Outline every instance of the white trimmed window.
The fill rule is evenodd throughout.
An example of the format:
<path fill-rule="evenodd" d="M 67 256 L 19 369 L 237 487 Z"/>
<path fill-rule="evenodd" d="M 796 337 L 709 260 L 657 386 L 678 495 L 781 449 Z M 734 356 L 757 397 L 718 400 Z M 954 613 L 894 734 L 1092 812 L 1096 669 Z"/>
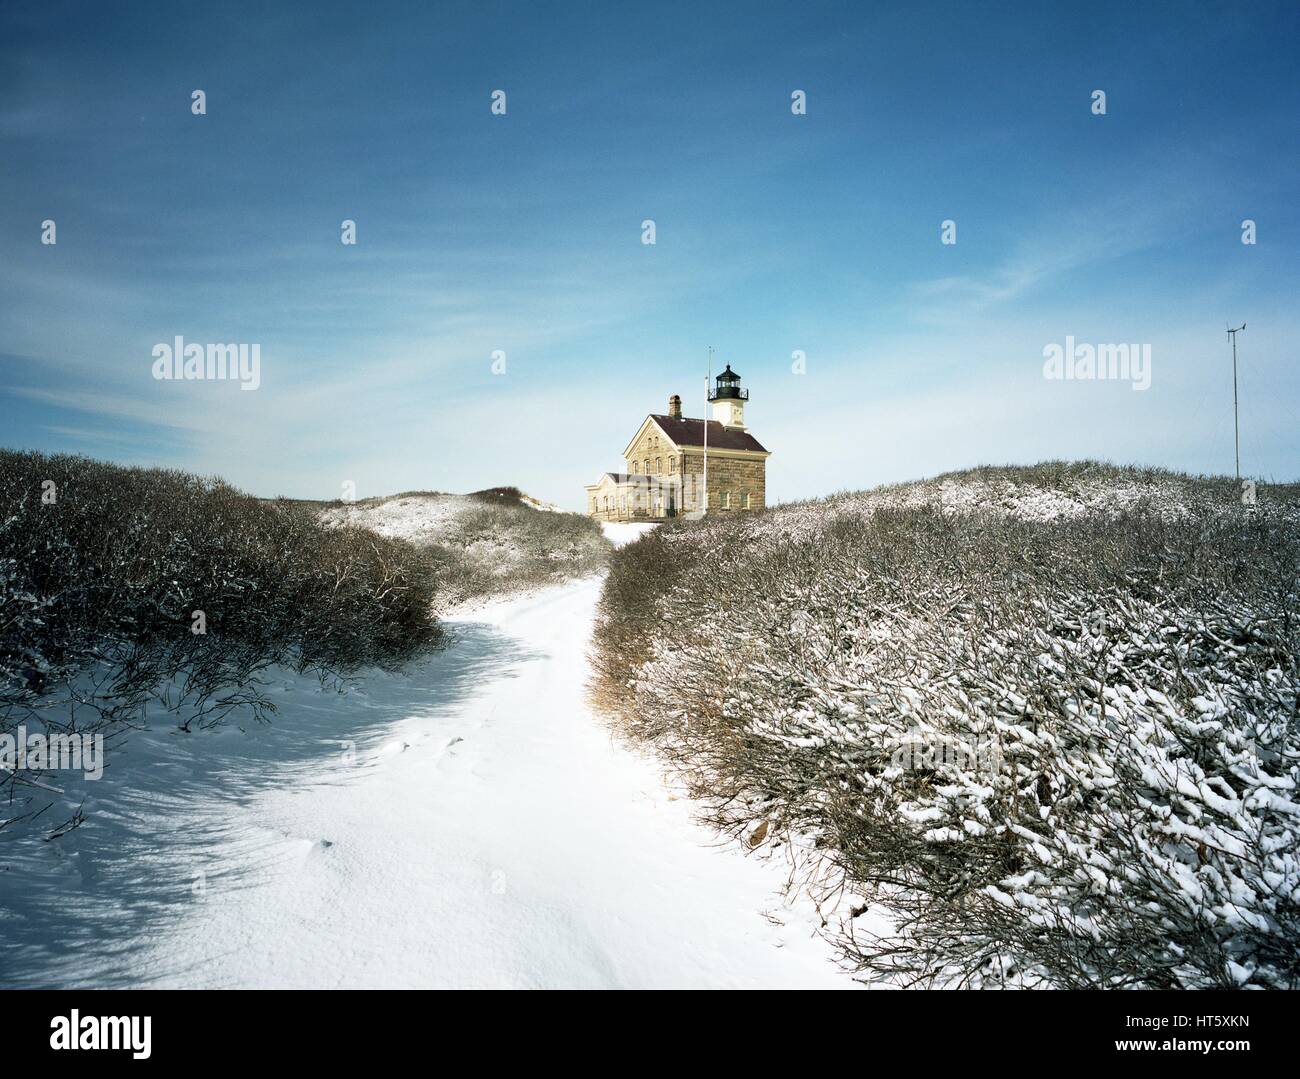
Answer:
<path fill-rule="evenodd" d="M 723 493 L 723 499 L 722 508 L 727 509 L 731 508 L 731 493 L 728 491 Z"/>

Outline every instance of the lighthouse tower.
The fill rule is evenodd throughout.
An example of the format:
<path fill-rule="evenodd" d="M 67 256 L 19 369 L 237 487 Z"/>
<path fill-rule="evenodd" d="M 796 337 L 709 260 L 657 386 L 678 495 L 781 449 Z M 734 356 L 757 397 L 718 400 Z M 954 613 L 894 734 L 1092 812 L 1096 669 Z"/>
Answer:
<path fill-rule="evenodd" d="M 716 377 L 716 385 L 708 398 L 712 407 L 712 419 L 721 423 L 726 427 L 742 431 L 746 429 L 744 421 L 744 406 L 749 396 L 749 391 L 740 387 L 741 376 L 737 373 L 733 372 L 728 364 L 725 370 Z"/>

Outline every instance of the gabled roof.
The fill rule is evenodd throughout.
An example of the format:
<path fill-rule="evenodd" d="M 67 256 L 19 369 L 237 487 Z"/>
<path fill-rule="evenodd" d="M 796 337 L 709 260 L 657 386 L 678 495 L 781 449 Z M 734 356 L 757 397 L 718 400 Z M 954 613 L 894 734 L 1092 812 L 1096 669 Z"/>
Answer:
<path fill-rule="evenodd" d="M 679 447 L 702 447 L 704 443 L 705 421 L 700 419 L 674 418 L 664 415 L 652 414 L 650 417 L 669 439 Z M 711 419 L 708 423 L 708 443 L 709 448 L 765 453 L 769 452 L 748 432 L 726 427 L 718 421 Z"/>

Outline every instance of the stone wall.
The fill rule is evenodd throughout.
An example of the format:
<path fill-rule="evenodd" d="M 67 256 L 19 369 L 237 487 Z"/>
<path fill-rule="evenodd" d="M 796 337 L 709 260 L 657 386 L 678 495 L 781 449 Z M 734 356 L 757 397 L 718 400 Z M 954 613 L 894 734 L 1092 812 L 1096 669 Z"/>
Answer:
<path fill-rule="evenodd" d="M 757 511 L 765 508 L 765 459 L 722 456 L 714 452 L 709 454 L 708 464 L 709 510 L 722 512 L 735 511 Z M 686 509 L 696 508 L 696 501 L 691 492 L 698 492 L 703 480 L 703 453 L 692 450 L 686 454 Z M 749 494 L 749 506 L 745 506 L 745 494 Z"/>
<path fill-rule="evenodd" d="M 675 457 L 680 468 L 680 454 L 673 450 L 672 445 L 652 424 L 633 445 L 627 458 L 628 471 L 653 475 L 670 475 L 672 467 L 670 460 Z"/>
<path fill-rule="evenodd" d="M 628 471 L 655 476 L 656 482 L 650 486 L 662 492 L 661 506 L 667 506 L 669 488 L 674 489 L 672 501 L 677 512 L 690 512 L 699 508 L 703 479 L 703 454 L 700 446 L 675 451 L 672 445 L 652 423 L 633 445 L 626 458 Z M 709 512 L 755 512 L 765 508 L 765 458 L 757 456 L 750 458 L 724 456 L 721 451 L 711 451 L 708 458 Z M 635 513 L 629 504 L 621 513 L 612 500 L 609 514 L 604 513 L 603 502 L 591 515 L 601 520 L 655 519 L 652 499 L 647 497 L 643 486 Z"/>

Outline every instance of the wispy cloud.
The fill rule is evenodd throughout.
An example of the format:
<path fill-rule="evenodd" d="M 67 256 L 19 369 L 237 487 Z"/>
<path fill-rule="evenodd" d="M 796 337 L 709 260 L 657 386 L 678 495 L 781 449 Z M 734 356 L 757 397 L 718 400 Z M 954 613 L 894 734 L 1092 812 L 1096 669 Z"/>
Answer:
<path fill-rule="evenodd" d="M 1203 228 L 1207 197 L 1200 184 L 1183 183 L 1174 188 L 1166 178 L 1168 169 L 1159 169 L 1118 194 L 1100 196 L 1083 203 L 1053 208 L 1051 212 L 1011 223 L 1011 232 L 1020 236 L 1006 256 L 969 273 L 918 280 L 911 288 L 912 300 L 933 317 L 947 319 L 981 313 L 993 307 L 1031 298 L 1040 290 L 1060 284 L 1062 278 L 1078 270 L 1101 266 L 1163 247 L 1174 249 L 1189 229 Z"/>

